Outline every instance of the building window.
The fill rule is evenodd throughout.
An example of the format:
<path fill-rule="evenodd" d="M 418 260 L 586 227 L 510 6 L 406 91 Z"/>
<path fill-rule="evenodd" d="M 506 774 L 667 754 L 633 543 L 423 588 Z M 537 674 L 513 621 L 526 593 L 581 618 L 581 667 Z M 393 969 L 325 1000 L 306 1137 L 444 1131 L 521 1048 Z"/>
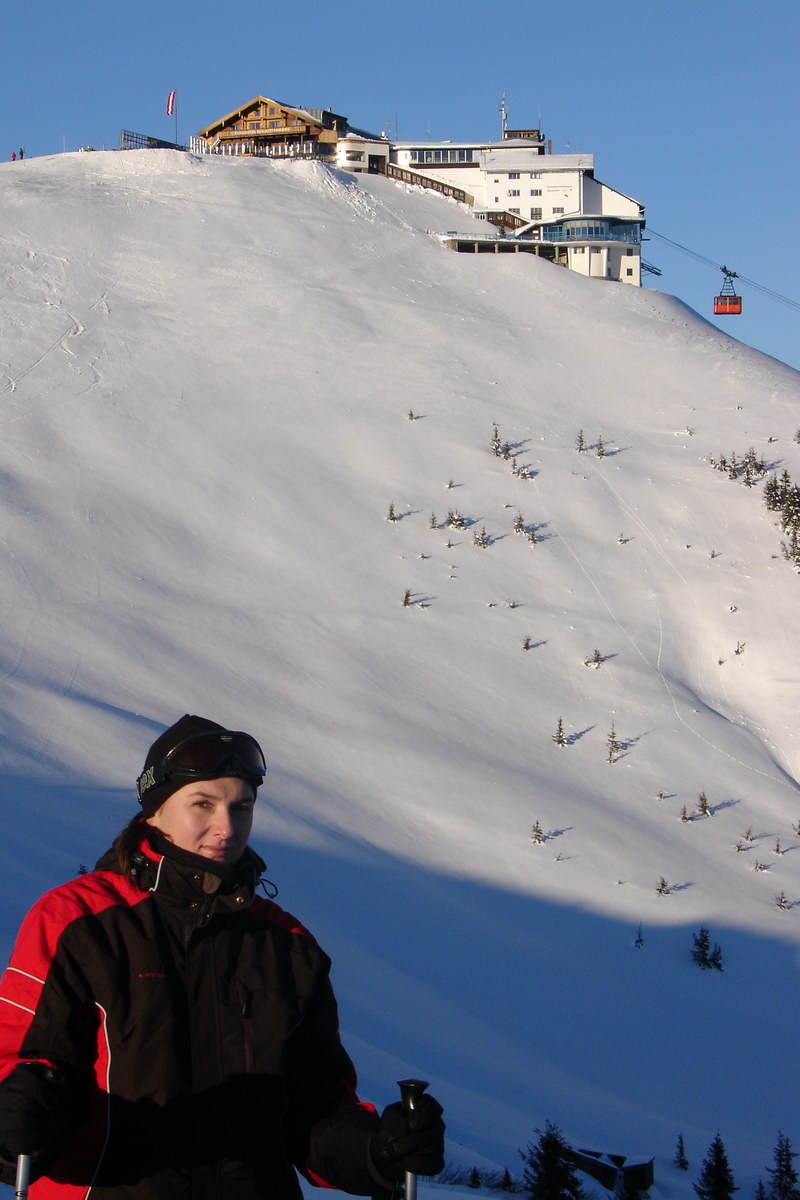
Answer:
<path fill-rule="evenodd" d="M 520 195 L 520 189 L 509 189 L 508 193 L 509 197 L 516 197 Z"/>
<path fill-rule="evenodd" d="M 564 209 L 563 207 L 554 207 L 552 211 L 554 215 L 559 214 L 563 214 L 565 210 Z"/>
<path fill-rule="evenodd" d="M 542 215 L 542 208 L 530 208 L 530 215 L 531 219 L 541 219 Z"/>
<path fill-rule="evenodd" d="M 542 195 L 542 189 L 530 189 L 530 195 L 537 197 Z"/>
<path fill-rule="evenodd" d="M 509 172 L 508 177 L 509 180 L 516 180 L 520 178 L 520 172 Z"/>
<path fill-rule="evenodd" d="M 364 152 L 352 151 L 346 151 L 346 161 L 363 161 L 364 157 Z"/>
<path fill-rule="evenodd" d="M 520 209 L 518 208 L 513 208 L 513 207 L 508 209 L 509 213 L 519 215 L 520 213 Z"/>
<path fill-rule="evenodd" d="M 633 268 L 626 268 L 626 276 L 631 277 L 634 273 Z"/>
<path fill-rule="evenodd" d="M 631 248 L 627 248 L 626 251 L 626 256 L 631 256 L 634 254 L 634 250 Z"/>
<path fill-rule="evenodd" d="M 530 179 L 541 179 L 543 176 L 543 172 L 530 172 Z"/>
<path fill-rule="evenodd" d="M 434 150 L 421 148 L 410 150 L 410 161 L 417 164 L 426 163 L 448 163 L 452 162 L 469 163 L 473 161 L 474 150 L 470 149 L 446 149 Z"/>

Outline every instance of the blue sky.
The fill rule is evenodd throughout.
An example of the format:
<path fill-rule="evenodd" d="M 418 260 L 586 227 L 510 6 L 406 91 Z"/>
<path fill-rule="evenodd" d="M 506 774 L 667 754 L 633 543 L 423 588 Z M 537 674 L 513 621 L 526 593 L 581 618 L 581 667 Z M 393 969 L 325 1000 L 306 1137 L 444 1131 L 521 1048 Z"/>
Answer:
<path fill-rule="evenodd" d="M 484 4 L 410 0 L 402 5 L 354 0 L 349 4 L 240 4 L 151 0 L 11 0 L 4 8 L 4 67 L 0 81 L 0 162 L 23 144 L 29 157 L 76 149 L 81 145 L 116 147 L 121 127 L 172 139 L 176 123 L 164 113 L 168 90 L 178 92 L 178 130 L 181 140 L 258 93 L 310 107 L 330 106 L 364 129 L 396 131 L 401 138 L 470 140 L 500 136 L 499 103 L 505 92 L 511 127 L 540 123 L 555 152 L 594 152 L 598 177 L 645 203 L 649 227 L 693 254 L 655 237 L 644 247 L 644 258 L 662 269 L 662 279 L 646 283 L 679 296 L 708 319 L 722 275 L 692 255 L 730 267 L 762 287 L 800 303 L 797 269 L 800 237 L 794 216 L 800 176 L 797 154 L 799 7 L 794 0 L 764 0 L 759 6 L 739 0 L 610 0 L 601 6 L 578 0 L 565 7 L 510 0 L 492 11 Z M 800 369 L 799 310 L 742 283 L 744 315 L 717 321 L 730 334 Z"/>

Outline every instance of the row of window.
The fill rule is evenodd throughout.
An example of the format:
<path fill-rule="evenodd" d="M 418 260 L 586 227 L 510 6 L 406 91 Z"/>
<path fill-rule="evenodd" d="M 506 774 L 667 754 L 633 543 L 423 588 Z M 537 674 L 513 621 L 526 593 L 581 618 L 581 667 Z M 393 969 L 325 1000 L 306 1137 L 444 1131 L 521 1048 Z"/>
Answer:
<path fill-rule="evenodd" d="M 475 152 L 471 149 L 442 149 L 438 150 L 424 149 L 411 149 L 410 154 L 410 162 L 415 163 L 458 163 L 473 162 L 473 156 Z"/>
<path fill-rule="evenodd" d="M 509 189 L 508 194 L 511 197 L 517 197 L 521 195 L 520 189 Z M 538 197 L 542 195 L 542 189 L 530 189 L 530 196 Z"/>

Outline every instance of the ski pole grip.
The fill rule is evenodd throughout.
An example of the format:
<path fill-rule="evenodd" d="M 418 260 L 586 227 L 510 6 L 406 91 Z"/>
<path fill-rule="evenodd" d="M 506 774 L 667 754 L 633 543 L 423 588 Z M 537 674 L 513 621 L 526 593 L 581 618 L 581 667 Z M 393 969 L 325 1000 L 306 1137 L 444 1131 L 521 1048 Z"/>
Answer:
<path fill-rule="evenodd" d="M 414 1078 L 398 1081 L 401 1094 L 401 1101 L 403 1109 L 407 1114 L 414 1114 L 418 1101 L 428 1087 L 428 1082 Z M 417 1200 L 417 1177 L 413 1172 L 405 1171 L 404 1190 L 405 1200 Z"/>
<path fill-rule="evenodd" d="M 27 1200 L 30 1176 L 31 1160 L 31 1156 L 24 1154 L 20 1154 L 17 1158 L 16 1180 L 15 1187 L 15 1200 Z"/>

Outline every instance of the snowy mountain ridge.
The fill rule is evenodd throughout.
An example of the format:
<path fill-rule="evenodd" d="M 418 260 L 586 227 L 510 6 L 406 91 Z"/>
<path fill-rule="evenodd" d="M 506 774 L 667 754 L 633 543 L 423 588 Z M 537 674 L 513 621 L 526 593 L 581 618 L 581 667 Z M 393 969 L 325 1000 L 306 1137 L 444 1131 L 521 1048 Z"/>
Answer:
<path fill-rule="evenodd" d="M 0 166 L 0 353 L 3 609 L 0 655 L 3 795 L 10 822 L 2 934 L 7 951 L 24 910 L 38 893 L 96 859 L 134 808 L 133 782 L 154 734 L 185 711 L 199 712 L 262 737 L 271 763 L 255 836 L 285 905 L 311 927 L 332 957 L 345 1041 L 360 1070 L 362 1095 L 387 1104 L 398 1078 L 422 1074 L 446 1106 L 452 1158 L 518 1171 L 517 1151 L 548 1118 L 576 1145 L 656 1159 L 656 1196 L 687 1195 L 688 1179 L 670 1164 L 679 1132 L 695 1173 L 715 1131 L 722 1132 L 740 1188 L 752 1191 L 781 1129 L 797 1143 L 795 1066 L 783 1050 L 793 1032 L 800 890 L 795 572 L 780 554 L 781 534 L 760 493 L 713 470 L 708 459 L 754 448 L 774 469 L 800 478 L 797 372 L 726 337 L 672 297 L 576 276 L 528 256 L 453 255 L 436 234 L 479 227 L 465 208 L 379 178 L 342 176 L 317 164 L 201 159 L 165 151 L 68 155 Z M 692 934 L 704 925 L 721 947 L 725 971 L 700 971 L 691 961 Z M 491 451 L 494 426 L 528 475 Z M 702 793 L 712 816 L 694 816 Z M 567 745 L 552 742 L 560 717 Z"/>

